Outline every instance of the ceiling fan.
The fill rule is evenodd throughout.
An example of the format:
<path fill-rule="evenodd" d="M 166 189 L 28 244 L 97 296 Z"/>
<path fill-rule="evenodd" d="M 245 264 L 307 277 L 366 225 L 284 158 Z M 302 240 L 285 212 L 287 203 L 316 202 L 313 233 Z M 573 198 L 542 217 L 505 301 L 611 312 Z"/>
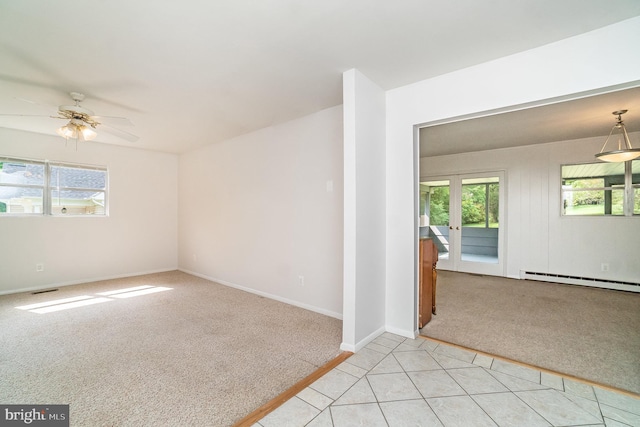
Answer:
<path fill-rule="evenodd" d="M 77 92 L 71 92 L 70 95 L 76 105 L 60 105 L 57 110 L 57 115 L 46 116 L 15 114 L 0 114 L 0 116 L 31 117 L 50 117 L 56 119 L 68 120 L 67 124 L 62 126 L 55 131 L 65 139 L 71 139 L 88 141 L 94 139 L 97 135 L 96 129 L 99 127 L 107 133 L 131 142 L 137 141 L 139 137 L 129 132 L 120 129 L 113 126 L 113 124 L 121 126 L 132 126 L 133 124 L 130 120 L 122 117 L 96 116 L 93 111 L 83 107 L 79 104 L 86 98 L 84 94 Z M 22 99 L 23 101 L 32 103 L 34 102 Z"/>

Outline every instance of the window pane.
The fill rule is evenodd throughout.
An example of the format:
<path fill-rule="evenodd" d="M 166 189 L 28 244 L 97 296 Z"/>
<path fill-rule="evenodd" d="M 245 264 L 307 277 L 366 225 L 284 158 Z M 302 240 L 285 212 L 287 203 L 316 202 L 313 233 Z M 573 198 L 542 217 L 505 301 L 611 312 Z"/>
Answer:
<path fill-rule="evenodd" d="M 449 257 L 449 221 L 450 193 L 449 180 L 442 180 L 438 181 L 420 182 L 420 235 L 431 237 L 436 244 L 438 249 L 438 258 L 446 261 Z"/>
<path fill-rule="evenodd" d="M 562 186 L 563 214 L 577 216 L 624 215 L 624 205 L 625 163 L 611 163 L 599 162 L 595 163 L 562 166 Z"/>
<path fill-rule="evenodd" d="M 462 184 L 462 191 L 461 205 L 462 225 L 464 227 L 485 227 L 486 221 L 486 202 L 487 198 L 486 189 L 486 185 L 482 184 L 476 185 L 466 185 Z"/>
<path fill-rule="evenodd" d="M 604 215 L 605 211 L 604 198 L 604 190 L 592 190 L 594 191 L 583 192 L 579 191 L 569 192 L 565 192 L 563 197 L 564 199 L 564 215 Z"/>
<path fill-rule="evenodd" d="M 23 161 L 0 158 L 0 184 L 10 184 L 33 185 L 41 186 L 44 185 L 44 164 L 31 163 Z"/>
<path fill-rule="evenodd" d="M 499 184 L 490 184 L 489 187 L 489 228 L 499 228 Z"/>
<path fill-rule="evenodd" d="M 44 164 L 33 163 L 28 161 L 23 161 L 15 159 L 0 158 L 0 214 L 29 214 L 31 213 L 42 214 L 43 210 L 43 206 Z"/>
<path fill-rule="evenodd" d="M 611 215 L 619 215 L 624 216 L 624 186 L 619 187 L 617 185 L 611 192 Z"/>
<path fill-rule="evenodd" d="M 0 186 L 0 214 L 43 214 L 43 189 L 5 186 Z"/>
<path fill-rule="evenodd" d="M 104 203 L 105 192 L 94 192 L 71 190 L 52 190 L 51 206 L 52 214 L 57 215 L 105 215 Z"/>
<path fill-rule="evenodd" d="M 50 184 L 52 187 L 65 188 L 83 188 L 104 190 L 106 187 L 106 170 L 90 169 L 77 167 L 57 166 L 51 166 L 50 177 Z"/>
<path fill-rule="evenodd" d="M 103 169 L 63 165 L 52 165 L 50 170 L 51 196 L 51 214 L 56 215 L 105 215 L 105 192 L 107 180 L 107 171 Z"/>
<path fill-rule="evenodd" d="M 499 177 L 482 177 L 480 178 L 470 178 L 462 180 L 462 198 L 461 202 L 462 226 L 467 227 L 499 228 Z"/>
<path fill-rule="evenodd" d="M 565 180 L 578 178 L 582 179 L 589 178 L 600 178 L 608 176 L 613 176 L 617 175 L 624 176 L 624 163 L 614 163 L 596 162 L 598 163 L 593 163 L 573 165 L 562 165 L 562 171 L 563 185 L 565 185 Z"/>
<path fill-rule="evenodd" d="M 461 205 L 460 205 L 462 221 L 461 242 L 461 260 L 466 261 L 488 263 L 498 263 L 499 201 L 499 177 L 480 177 L 462 179 Z"/>
<path fill-rule="evenodd" d="M 581 189 L 583 190 L 593 188 L 603 188 L 605 185 L 604 178 L 590 178 L 588 179 L 572 179 L 564 180 L 563 185 L 566 189 Z M 582 197 L 589 197 L 586 194 Z"/>
<path fill-rule="evenodd" d="M 429 220 L 429 224 L 433 226 L 449 226 L 449 186 L 439 186 L 437 187 L 429 187 L 428 193 L 429 195 L 429 208 L 428 212 Z"/>

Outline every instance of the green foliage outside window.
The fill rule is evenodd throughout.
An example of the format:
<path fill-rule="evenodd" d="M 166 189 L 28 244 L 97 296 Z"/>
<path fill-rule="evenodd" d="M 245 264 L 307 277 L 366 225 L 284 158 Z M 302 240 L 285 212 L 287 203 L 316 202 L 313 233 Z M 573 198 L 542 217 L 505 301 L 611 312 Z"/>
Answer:
<path fill-rule="evenodd" d="M 449 187 L 432 187 L 430 191 L 430 225 L 439 226 L 447 226 L 449 223 Z"/>
<path fill-rule="evenodd" d="M 487 227 L 494 228 L 498 227 L 499 217 L 499 183 L 492 183 L 465 184 L 462 186 L 461 207 L 462 225 L 466 227 Z M 423 203 L 428 200 L 429 223 L 433 226 L 448 226 L 450 221 L 450 214 L 449 210 L 450 202 L 450 191 L 449 186 L 441 186 L 435 186 L 427 187 L 428 197 L 421 198 L 421 212 L 425 211 Z"/>
<path fill-rule="evenodd" d="M 461 206 L 462 226 L 493 227 L 497 227 L 499 220 L 499 184 L 495 183 L 469 184 L 462 186 L 462 197 Z"/>

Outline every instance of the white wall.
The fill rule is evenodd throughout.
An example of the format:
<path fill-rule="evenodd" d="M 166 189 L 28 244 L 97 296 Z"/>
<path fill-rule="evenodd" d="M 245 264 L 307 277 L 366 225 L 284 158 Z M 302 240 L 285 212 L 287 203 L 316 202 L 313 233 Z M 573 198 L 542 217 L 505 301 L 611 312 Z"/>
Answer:
<path fill-rule="evenodd" d="M 400 88 L 387 92 L 387 166 L 386 170 L 387 188 L 387 225 L 386 240 L 387 254 L 386 275 L 387 291 L 386 318 L 387 328 L 407 336 L 414 335 L 416 326 L 415 302 L 416 276 L 416 239 L 417 215 L 416 196 L 419 171 L 417 166 L 415 125 L 502 108 L 520 105 L 616 85 L 621 85 L 640 80 L 640 51 L 636 46 L 640 36 L 640 21 L 639 17 L 562 41 Z M 624 67 L 606 66 L 620 61 L 622 51 L 625 63 Z"/>
<path fill-rule="evenodd" d="M 422 158 L 420 163 L 421 177 L 480 171 L 504 170 L 506 175 L 506 232 L 506 257 L 507 277 L 520 278 L 520 270 L 611 280 L 636 282 L 640 276 L 640 263 L 637 263 L 640 222 L 636 218 L 614 217 L 570 217 L 561 215 L 561 164 L 595 162 L 594 154 L 600 151 L 604 138 L 596 137 L 585 139 L 566 141 L 522 147 L 426 158 Z M 610 263 L 610 271 L 601 272 L 601 263 Z M 630 135 L 638 141 L 640 132 Z"/>
<path fill-rule="evenodd" d="M 345 229 L 350 231 L 344 235 L 344 293 L 343 350 L 356 351 L 384 331 L 385 293 L 385 153 L 385 92 L 357 70 L 350 70 L 343 74 L 344 122 L 344 185 L 345 189 L 344 212 Z"/>
<path fill-rule="evenodd" d="M 180 156 L 179 193 L 179 266 L 182 270 L 223 283 L 340 318 L 342 314 L 342 242 L 343 230 L 342 107 L 339 106 L 187 153 Z M 304 286 L 299 285 L 299 276 L 304 276 Z M 246 313 L 249 322 L 252 314 Z"/>
<path fill-rule="evenodd" d="M 107 166 L 109 179 L 109 217 L 70 217 L 64 218 L 47 216 L 25 217 L 0 217 L 0 293 L 7 293 L 159 271 L 177 269 L 177 179 L 178 159 L 175 155 L 97 143 L 79 143 L 77 150 L 72 142 L 65 148 L 65 141 L 59 137 L 5 129 L 0 129 L 0 156 L 9 156 Z M 44 271 L 36 272 L 36 263 L 44 263 Z"/>

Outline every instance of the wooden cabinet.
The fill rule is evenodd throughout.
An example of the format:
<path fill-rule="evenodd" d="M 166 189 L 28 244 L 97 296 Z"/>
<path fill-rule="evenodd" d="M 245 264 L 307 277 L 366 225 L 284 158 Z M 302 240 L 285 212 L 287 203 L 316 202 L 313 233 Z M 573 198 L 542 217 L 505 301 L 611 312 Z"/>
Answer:
<path fill-rule="evenodd" d="M 424 238 L 419 240 L 419 328 L 423 327 L 431 320 L 432 314 L 436 314 L 436 283 L 437 275 L 436 266 L 438 258 L 438 253 L 437 248 L 431 238 Z"/>

